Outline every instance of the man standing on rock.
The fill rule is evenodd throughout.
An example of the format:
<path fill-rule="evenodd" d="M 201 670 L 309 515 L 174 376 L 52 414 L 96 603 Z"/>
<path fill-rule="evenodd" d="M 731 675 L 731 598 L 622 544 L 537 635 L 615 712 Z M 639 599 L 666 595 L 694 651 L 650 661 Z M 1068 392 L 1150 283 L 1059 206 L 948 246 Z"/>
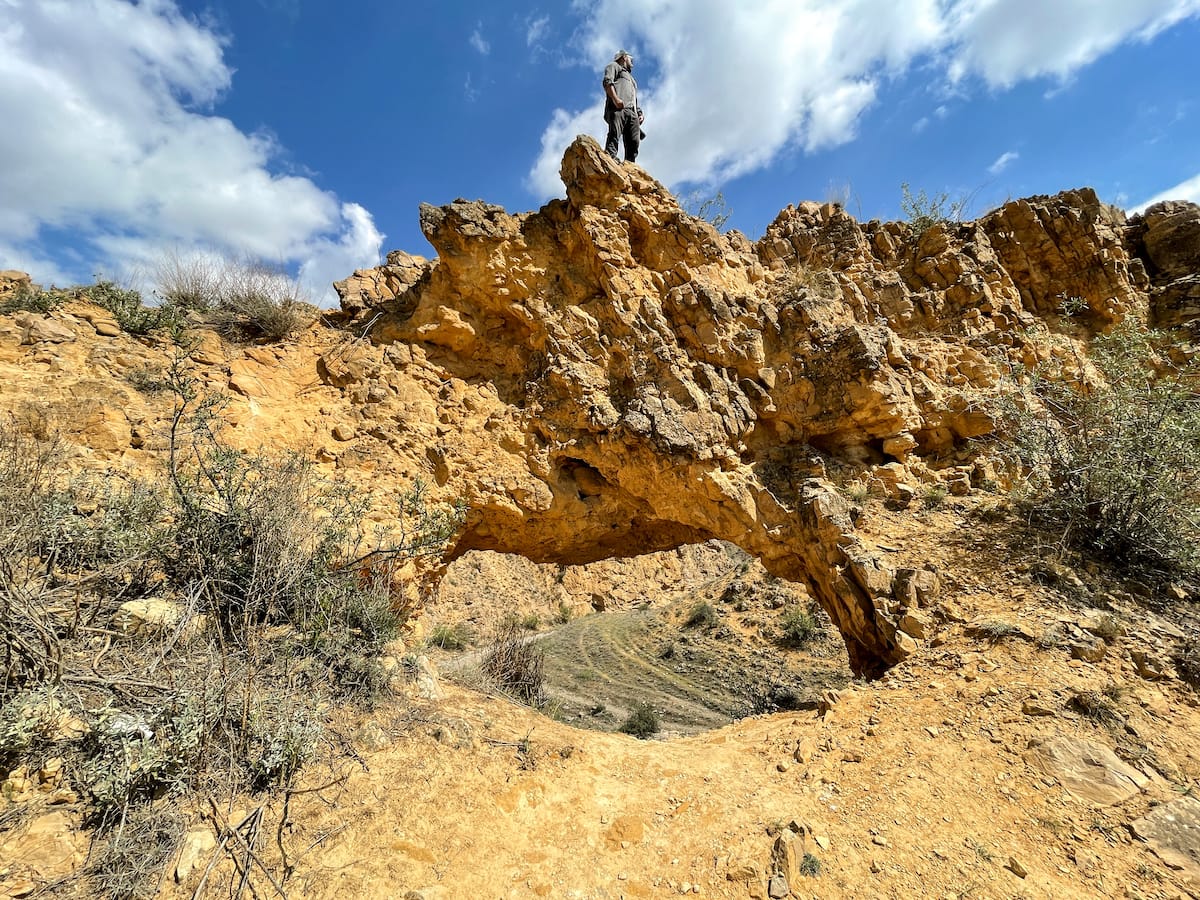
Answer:
<path fill-rule="evenodd" d="M 636 161 L 642 135 L 641 127 L 644 117 L 637 101 L 637 86 L 632 74 L 633 58 L 626 50 L 619 50 L 614 57 L 614 61 L 606 66 L 602 82 L 606 97 L 604 116 L 608 129 L 605 149 L 613 159 L 617 158 L 618 140 L 623 141 L 625 161 L 630 162 Z"/>

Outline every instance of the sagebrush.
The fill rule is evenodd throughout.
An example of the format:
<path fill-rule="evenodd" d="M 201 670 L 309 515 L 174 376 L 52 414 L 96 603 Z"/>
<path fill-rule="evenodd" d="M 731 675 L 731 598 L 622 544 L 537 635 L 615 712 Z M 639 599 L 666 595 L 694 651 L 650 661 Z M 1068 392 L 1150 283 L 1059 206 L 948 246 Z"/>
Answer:
<path fill-rule="evenodd" d="M 381 654 L 409 611 L 400 570 L 418 555 L 438 553 L 461 521 L 462 507 L 432 508 L 420 483 L 399 499 L 398 527 L 388 534 L 366 533 L 361 526 L 368 501 L 323 478 L 300 456 L 239 453 L 220 440 L 220 403 L 199 390 L 178 359 L 161 378 L 176 400 L 167 464 L 160 479 L 91 478 L 71 470 L 59 445 L 39 422 L 0 422 L 0 767 L 36 772 L 48 757 L 63 760 L 63 786 L 76 794 L 86 820 L 95 827 L 97 851 L 88 873 L 93 888 L 114 896 L 148 896 L 179 831 L 164 811 L 193 797 L 285 787 L 326 742 L 329 711 L 335 704 L 372 704 L 386 683 Z"/>
<path fill-rule="evenodd" d="M 1092 339 L 1089 350 L 1095 370 L 1089 378 L 1087 361 L 1077 355 L 1074 370 L 1040 369 L 1024 374 L 1002 416 L 1011 448 L 1026 470 L 1025 499 L 1032 519 L 1061 534 L 1064 544 L 1130 570 L 1195 577 L 1200 570 L 1200 369 L 1195 362 L 1178 361 L 1158 348 L 1155 335 L 1143 324 L 1129 317 L 1110 333 Z"/>

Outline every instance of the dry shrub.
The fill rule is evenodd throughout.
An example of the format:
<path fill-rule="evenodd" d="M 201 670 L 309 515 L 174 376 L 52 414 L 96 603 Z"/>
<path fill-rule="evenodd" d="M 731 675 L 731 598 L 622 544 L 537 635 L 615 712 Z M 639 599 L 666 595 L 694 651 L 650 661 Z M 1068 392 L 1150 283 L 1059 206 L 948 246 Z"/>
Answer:
<path fill-rule="evenodd" d="M 526 635 L 519 622 L 508 621 L 501 624 L 492 644 L 484 654 L 480 669 L 490 682 L 502 691 L 529 705 L 538 706 L 544 702 L 544 653 L 532 637 Z"/>
<path fill-rule="evenodd" d="M 1175 653 L 1173 658 L 1177 669 L 1181 678 L 1194 687 L 1200 688 L 1200 639 L 1194 637 L 1182 643 Z"/>
<path fill-rule="evenodd" d="M 154 272 L 158 293 L 166 304 L 199 314 L 203 320 L 228 337 L 246 340 L 279 340 L 307 326 L 315 317 L 315 312 L 298 280 L 280 268 L 255 259 L 234 259 L 205 254 L 182 255 L 176 252 L 167 254 L 156 264 Z"/>
<path fill-rule="evenodd" d="M 213 437 L 219 407 L 172 371 L 165 375 L 178 400 L 166 479 L 143 489 L 71 475 L 54 442 L 35 440 L 18 422 L 0 426 L 0 766 L 35 771 L 51 756 L 63 758 L 65 780 L 77 793 L 103 853 L 90 872 L 92 887 L 107 896 L 143 896 L 146 872 L 159 871 L 176 829 L 153 812 L 199 793 L 209 795 L 284 787 L 321 746 L 331 703 L 371 704 L 385 682 L 379 653 L 406 613 L 396 600 L 396 571 L 415 555 L 440 552 L 461 519 L 462 509 L 430 510 L 420 485 L 401 499 L 402 540 L 367 539 L 359 528 L 366 500 L 319 478 L 314 468 L 295 456 L 272 457 L 234 452 Z M 162 600 L 179 618 L 143 633 L 121 635 L 117 610 L 126 600 Z"/>

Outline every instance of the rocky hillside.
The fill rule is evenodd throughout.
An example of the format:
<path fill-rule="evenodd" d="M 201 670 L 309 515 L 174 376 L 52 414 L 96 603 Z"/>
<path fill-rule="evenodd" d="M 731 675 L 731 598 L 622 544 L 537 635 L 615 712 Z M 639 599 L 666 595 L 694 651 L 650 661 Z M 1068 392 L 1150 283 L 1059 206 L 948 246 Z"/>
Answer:
<path fill-rule="evenodd" d="M 305 776 L 306 793 L 260 804 L 278 819 L 278 846 L 258 851 L 289 877 L 288 894 L 313 897 L 926 896 L 1177 896 L 1200 885 L 1196 695 L 1169 660 L 1196 641 L 1193 586 L 1120 581 L 1106 567 L 1049 560 L 1038 536 L 1006 517 L 1005 491 L 1021 485 L 1023 469 L 989 442 L 1015 374 L 1041 365 L 1082 386 L 1098 382 L 1087 341 L 1126 318 L 1173 331 L 1178 359 L 1193 357 L 1200 313 L 1200 207 L 1163 203 L 1131 219 L 1084 189 L 1012 202 L 973 223 L 940 223 L 919 233 L 905 223 L 857 222 L 836 204 L 788 206 L 757 243 L 688 215 L 662 185 L 580 137 L 562 160 L 567 197 L 525 215 L 466 200 L 419 211 L 434 260 L 398 252 L 337 284 L 343 308 L 281 343 L 234 343 L 200 327 L 188 342 L 125 333 L 112 314 L 82 297 L 53 311 L 0 315 L 0 406 L 25 433 L 63 436 L 74 468 L 130 483 L 161 469 L 176 401 L 159 383 L 171 367 L 223 398 L 223 439 L 244 450 L 292 448 L 371 499 L 369 527 L 396 529 L 395 502 L 418 477 L 431 481 L 433 499 L 466 502 L 444 558 L 403 571 L 408 600 L 427 609 L 408 647 L 433 620 L 529 606 L 550 617 L 721 597 L 731 577 L 724 541 L 821 606 L 844 640 L 850 671 L 866 678 L 804 710 L 757 717 L 666 744 L 584 733 L 507 702 L 430 682 L 354 727 L 357 765 Z M 69 808 L 7 833 L 0 817 L 0 891 L 28 897 L 81 862 L 82 844 Z M 180 896 L 197 889 L 203 862 L 177 865 Z M 207 860 L 218 843 L 201 824 L 186 845 Z M 42 776 L 26 772 L 5 790 L 18 803 Z M 566 632 L 558 645 L 594 653 L 595 640 Z M 209 818 L 228 845 L 233 806 Z M 749 626 L 721 611 L 734 644 Z M 0 299 L 28 278 L 3 272 Z M 43 859 L 49 840 L 63 841 L 64 853 Z"/>

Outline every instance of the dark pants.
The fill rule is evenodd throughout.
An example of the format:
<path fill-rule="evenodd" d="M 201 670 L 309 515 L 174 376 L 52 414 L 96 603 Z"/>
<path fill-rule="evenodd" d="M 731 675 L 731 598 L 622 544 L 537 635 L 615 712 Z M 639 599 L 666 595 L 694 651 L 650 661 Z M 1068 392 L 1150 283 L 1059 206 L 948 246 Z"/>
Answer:
<path fill-rule="evenodd" d="M 625 160 L 631 162 L 636 161 L 640 145 L 641 126 L 637 114 L 633 109 L 626 108 L 621 110 L 614 110 L 608 118 L 608 131 L 605 147 L 607 153 L 613 158 L 617 159 L 618 140 L 623 141 Z"/>

